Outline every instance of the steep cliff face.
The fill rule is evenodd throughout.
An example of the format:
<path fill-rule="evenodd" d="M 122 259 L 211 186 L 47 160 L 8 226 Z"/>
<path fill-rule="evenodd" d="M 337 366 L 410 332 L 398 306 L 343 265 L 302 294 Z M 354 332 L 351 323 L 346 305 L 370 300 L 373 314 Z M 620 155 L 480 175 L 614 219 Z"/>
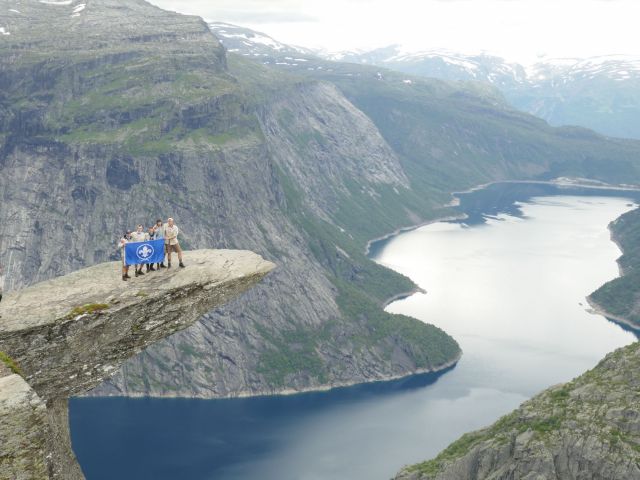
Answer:
<path fill-rule="evenodd" d="M 1 45 L 2 121 L 0 251 L 12 289 L 115 257 L 115 241 L 125 228 L 171 214 L 182 228 L 184 248 L 248 248 L 278 262 L 278 271 L 245 297 L 209 315 L 205 323 L 154 348 L 125 366 L 124 372 L 98 393 L 216 396 L 261 393 L 374 380 L 442 367 L 459 357 L 458 345 L 442 331 L 411 319 L 384 314 L 379 308 L 387 297 L 414 287 L 409 280 L 368 262 L 354 236 L 381 233 L 410 222 L 409 215 L 392 214 L 410 193 L 399 161 L 372 123 L 332 86 L 238 63 L 228 70 L 223 49 L 200 19 L 164 12 L 143 2 L 92 0 L 62 6 L 31 2 L 18 20 L 0 11 L 0 21 L 9 25 L 10 41 Z M 365 213 L 341 210 L 346 203 L 367 207 Z M 353 226 L 355 217 L 367 226 L 361 232 Z M 384 221 L 375 221 L 375 211 L 387 212 Z M 169 362 L 179 365 L 171 369 L 163 368 Z M 32 20 L 39 28 L 26 29 Z M 30 41 L 40 47 L 26 49 Z"/>
<path fill-rule="evenodd" d="M 534 479 L 557 480 L 589 479 L 594 480 L 630 480 L 640 478 L 640 354 L 640 342 L 611 353 L 595 368 L 569 383 L 554 387 L 526 402 L 516 411 L 504 417 L 487 429 L 467 434 L 452 444 L 433 460 L 407 468 L 397 476 L 396 480 L 435 480 Z"/>
<path fill-rule="evenodd" d="M 71 449 L 68 427 L 67 398 L 88 391 L 116 372 L 122 362 L 138 353 L 149 345 L 191 325 L 212 309 L 220 306 L 255 284 L 274 268 L 273 264 L 248 251 L 198 250 L 184 255 L 189 268 L 163 271 L 123 283 L 118 277 L 120 262 L 105 263 L 10 293 L 0 302 L 0 349 L 6 362 L 25 379 L 0 367 L 0 430 L 3 440 L 0 450 L 0 478 L 55 478 L 68 479 L 83 478 Z"/>
<path fill-rule="evenodd" d="M 0 363 L 0 432 L 2 440 L 0 447 L 0 478 L 4 479 L 31 478 L 38 479 L 47 478 L 48 473 L 47 460 L 47 438 L 49 431 L 46 419 L 46 407 L 39 397 L 19 375 L 11 372 Z"/>

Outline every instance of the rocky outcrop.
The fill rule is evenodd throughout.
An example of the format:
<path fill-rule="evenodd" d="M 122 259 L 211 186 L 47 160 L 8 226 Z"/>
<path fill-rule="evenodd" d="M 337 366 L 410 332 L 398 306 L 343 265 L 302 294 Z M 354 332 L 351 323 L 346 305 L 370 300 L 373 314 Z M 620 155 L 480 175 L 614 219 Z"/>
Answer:
<path fill-rule="evenodd" d="M 69 436 L 67 398 L 89 391 L 117 371 L 122 362 L 138 353 L 151 344 L 191 325 L 211 310 L 222 305 L 254 285 L 273 269 L 273 264 L 249 251 L 199 250 L 185 253 L 186 269 L 165 270 L 124 282 L 120 279 L 119 262 L 105 263 L 10 293 L 0 303 L 0 349 L 18 366 L 24 379 L 5 370 L 0 382 L 0 429 L 3 442 L 0 448 L 0 478 L 42 478 L 45 469 L 51 478 L 72 479 L 83 477 L 72 453 Z"/>
<path fill-rule="evenodd" d="M 385 298 L 414 287 L 409 280 L 373 264 L 362 255 L 363 245 L 353 239 L 357 234 L 371 238 L 410 221 L 399 216 L 409 183 L 396 157 L 374 125 L 333 86 L 227 61 L 224 50 L 201 19 L 163 11 L 140 0 L 74 0 L 70 4 L 31 2 L 0 11 L 0 24 L 10 32 L 0 44 L 0 149 L 0 261 L 5 267 L 9 291 L 114 258 L 116 240 L 125 228 L 171 215 L 181 228 L 183 247 L 248 249 L 277 262 L 279 270 L 243 297 L 209 313 L 204 321 L 126 363 L 120 375 L 98 389 L 96 394 L 155 395 L 218 397 L 316 388 L 382 379 L 441 367 L 460 355 L 457 343 L 443 332 L 417 321 L 398 320 L 381 312 Z M 387 225 L 371 214 L 391 211 Z M 367 206 L 367 212 L 352 209 L 354 199 Z M 356 302 L 344 296 L 346 288 L 360 295 Z M 359 306 L 347 313 L 346 305 Z M 352 225 L 356 218 L 364 228 Z"/>
<path fill-rule="evenodd" d="M 501 419 L 489 428 L 464 435 L 432 460 L 406 468 L 397 476 L 395 480 L 503 480 L 512 479 L 535 480 L 637 480 L 640 476 L 640 343 L 636 343 L 609 354 L 598 366 L 569 383 L 551 388 L 523 404 L 519 409 Z"/>
<path fill-rule="evenodd" d="M 32 388 L 17 374 L 4 370 L 0 363 L 0 439 L 0 479 L 4 480 L 23 479 L 39 479 L 46 478 L 48 473 L 47 444 L 49 429 L 47 422 L 45 405 Z"/>

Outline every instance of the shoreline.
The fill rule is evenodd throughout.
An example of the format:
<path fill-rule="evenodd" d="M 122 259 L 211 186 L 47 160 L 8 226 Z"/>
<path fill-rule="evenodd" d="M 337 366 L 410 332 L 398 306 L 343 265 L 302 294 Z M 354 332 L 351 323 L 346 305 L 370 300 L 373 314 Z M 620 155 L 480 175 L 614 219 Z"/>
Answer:
<path fill-rule="evenodd" d="M 498 180 L 474 186 L 466 190 L 449 192 L 453 199 L 447 203 L 440 206 L 440 208 L 451 208 L 459 206 L 459 200 L 456 195 L 472 193 L 484 189 L 493 185 L 504 184 L 526 184 L 547 185 L 559 187 L 567 187 L 582 188 L 600 190 L 611 190 L 637 192 L 640 193 L 640 186 L 622 185 L 598 184 L 564 182 L 551 180 Z M 438 217 L 415 224 L 399 228 L 387 234 L 372 239 L 367 242 L 364 253 L 369 256 L 371 247 L 374 243 L 385 240 L 403 233 L 414 230 L 435 223 L 446 221 L 464 220 L 469 216 L 461 213 L 456 215 L 450 215 Z"/>
<path fill-rule="evenodd" d="M 360 385 L 367 385 L 377 383 L 385 383 L 409 378 L 415 376 L 427 374 L 436 374 L 454 367 L 460 360 L 462 356 L 461 350 L 453 359 L 438 366 L 433 368 L 423 369 L 418 369 L 414 372 L 403 374 L 390 375 L 377 379 L 369 379 L 361 381 L 343 382 L 339 382 L 334 384 L 315 387 L 306 387 L 302 389 L 285 389 L 280 391 L 264 392 L 258 393 L 245 391 L 230 395 L 217 395 L 213 396 L 205 395 L 182 395 L 174 394 L 152 395 L 139 394 L 89 395 L 84 395 L 73 397 L 78 399 L 93 398 L 124 398 L 147 399 L 186 399 L 219 400 L 239 399 L 296 395 L 301 394 L 327 392 L 337 389 L 354 387 Z"/>
<path fill-rule="evenodd" d="M 610 319 L 623 324 L 635 331 L 640 332 L 640 325 L 636 324 L 630 320 L 620 316 L 609 313 L 600 305 L 591 298 L 591 293 L 585 298 L 591 309 L 590 313 L 600 315 L 608 319 Z M 620 216 L 613 220 L 607 227 L 610 233 L 610 241 L 614 243 L 621 253 L 621 255 L 616 260 L 619 274 L 617 278 L 624 277 L 625 273 L 619 261 L 621 257 L 625 253 L 623 248 L 616 237 L 614 232 L 611 227 L 619 218 L 629 212 L 625 212 Z M 605 285 L 607 281 L 597 289 Z"/>
<path fill-rule="evenodd" d="M 462 350 L 451 360 L 433 369 L 420 369 L 410 373 L 385 376 L 384 378 L 344 382 L 300 389 L 285 389 L 277 391 L 258 393 L 244 391 L 236 394 L 220 396 L 167 394 L 163 395 L 128 394 L 108 395 L 84 395 L 75 398 L 167 398 L 208 399 L 206 400 L 262 397 L 285 396 L 317 392 L 326 392 L 336 389 L 376 383 L 389 382 L 429 373 L 437 373 L 453 367 L 459 362 L 463 354 Z M 587 188 L 603 190 L 612 190 L 640 192 L 640 187 L 584 184 L 566 182 L 530 180 L 504 180 L 485 183 L 460 192 L 451 192 L 452 200 L 440 208 L 450 208 L 456 205 L 457 195 L 474 192 L 493 185 L 505 183 L 510 184 L 540 184 L 564 187 Z M 465 214 L 461 213 L 456 215 L 447 215 L 428 220 L 412 225 L 398 228 L 392 232 L 370 240 L 366 243 L 365 254 L 370 260 L 375 261 L 369 257 L 372 244 L 437 222 L 461 220 L 469 217 Z M 427 291 L 416 285 L 414 289 L 396 294 L 385 300 L 381 306 L 383 310 L 393 302 L 407 298 L 417 293 L 427 294 Z M 625 319 L 608 314 L 586 296 L 586 300 L 591 307 L 594 313 L 620 322 L 634 329 L 640 328 Z M 623 253 L 616 240 L 612 236 L 612 240 Z"/>
<path fill-rule="evenodd" d="M 412 231 L 425 226 L 440 222 L 447 221 L 463 220 L 469 217 L 465 214 L 459 214 L 457 215 L 449 215 L 432 219 L 416 224 L 404 227 L 401 227 L 392 232 L 368 241 L 365 247 L 365 256 L 369 257 L 372 244 L 389 239 L 402 233 Z M 440 208 L 447 208 L 451 205 L 444 205 Z"/>
<path fill-rule="evenodd" d="M 415 288 L 406 292 L 402 292 L 394 295 L 385 300 L 382 305 L 382 308 L 385 309 L 392 303 L 396 301 L 405 299 L 417 293 L 427 294 L 427 291 L 417 285 Z"/>
<path fill-rule="evenodd" d="M 586 300 L 590 307 L 589 313 L 602 316 L 606 318 L 625 325 L 631 329 L 640 333 L 640 325 L 636 324 L 625 318 L 620 316 L 614 315 L 608 312 L 602 307 L 594 301 L 592 300 L 590 296 L 586 296 Z"/>
<path fill-rule="evenodd" d="M 626 185 L 599 184 L 574 182 L 568 181 L 552 180 L 508 180 L 494 181 L 472 187 L 466 190 L 451 192 L 451 195 L 455 196 L 461 194 L 466 194 L 481 190 L 490 186 L 500 184 L 528 184 L 547 185 L 561 187 L 566 187 L 583 188 L 599 190 L 614 190 L 623 191 L 640 192 L 640 186 Z"/>

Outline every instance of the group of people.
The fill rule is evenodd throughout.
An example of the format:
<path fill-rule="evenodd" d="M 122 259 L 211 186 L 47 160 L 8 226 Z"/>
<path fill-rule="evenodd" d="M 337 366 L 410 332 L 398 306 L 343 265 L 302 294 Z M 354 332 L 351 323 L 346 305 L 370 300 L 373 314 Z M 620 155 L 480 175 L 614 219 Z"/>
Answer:
<path fill-rule="evenodd" d="M 122 253 L 123 264 L 122 269 L 122 280 L 126 281 L 131 278 L 128 274 L 130 266 L 125 263 L 125 246 L 131 242 L 142 242 L 154 240 L 164 239 L 164 252 L 163 261 L 155 264 L 151 263 L 141 264 L 134 265 L 135 269 L 135 276 L 144 275 L 143 266 L 146 266 L 147 273 L 165 268 L 171 268 L 171 260 L 173 252 L 177 253 L 179 262 L 179 267 L 184 268 L 183 255 L 178 238 L 179 228 L 174 222 L 174 218 L 168 218 L 166 223 L 162 223 L 162 219 L 157 219 L 155 225 L 150 227 L 145 231 L 144 225 L 138 224 L 135 232 L 126 231 L 120 240 L 118 246 Z M 165 256 L 167 260 L 167 264 L 165 267 L 164 260 Z"/>

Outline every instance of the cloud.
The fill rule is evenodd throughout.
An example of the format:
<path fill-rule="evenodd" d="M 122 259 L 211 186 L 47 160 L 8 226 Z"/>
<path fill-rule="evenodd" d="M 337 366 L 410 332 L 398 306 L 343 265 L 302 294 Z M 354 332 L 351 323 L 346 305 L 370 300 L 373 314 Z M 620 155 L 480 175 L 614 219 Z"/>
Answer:
<path fill-rule="evenodd" d="M 210 21 L 219 21 L 231 23 L 269 24 L 276 23 L 302 23 L 319 21 L 317 17 L 305 11 L 302 0 L 234 0 L 218 0 L 214 2 L 207 0 L 150 0 L 153 4 L 166 9 L 200 16 Z"/>
<path fill-rule="evenodd" d="M 582 57 L 618 53 L 639 55 L 637 20 L 640 16 L 640 0 L 325 0 L 318 2 L 307 0 L 151 0 L 155 5 L 180 12 L 198 15 L 208 20 L 237 24 L 262 31 L 283 42 L 335 51 L 351 49 L 370 49 L 398 43 L 410 50 L 444 49 L 466 53 L 488 52 L 524 63 L 534 62 L 542 54 L 555 57 Z"/>

